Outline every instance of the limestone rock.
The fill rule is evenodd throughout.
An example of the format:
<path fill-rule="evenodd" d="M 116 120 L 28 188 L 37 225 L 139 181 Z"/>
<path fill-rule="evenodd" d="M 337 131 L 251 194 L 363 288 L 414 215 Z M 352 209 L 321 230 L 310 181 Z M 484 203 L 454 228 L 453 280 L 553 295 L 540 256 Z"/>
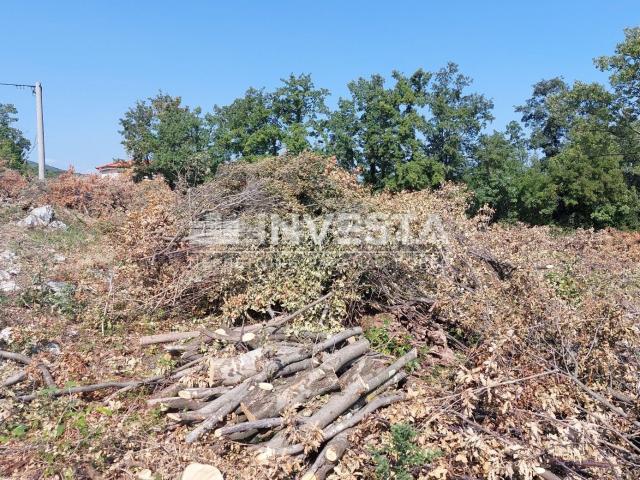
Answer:
<path fill-rule="evenodd" d="M 18 222 L 19 225 L 24 226 L 28 228 L 33 228 L 41 226 L 47 226 L 53 221 L 54 217 L 54 211 L 52 205 L 46 205 L 32 209 L 29 215 L 22 220 Z"/>
<path fill-rule="evenodd" d="M 181 480 L 223 480 L 223 476 L 219 470 L 216 467 L 209 465 L 197 463 L 192 463 L 186 467 L 181 477 Z"/>

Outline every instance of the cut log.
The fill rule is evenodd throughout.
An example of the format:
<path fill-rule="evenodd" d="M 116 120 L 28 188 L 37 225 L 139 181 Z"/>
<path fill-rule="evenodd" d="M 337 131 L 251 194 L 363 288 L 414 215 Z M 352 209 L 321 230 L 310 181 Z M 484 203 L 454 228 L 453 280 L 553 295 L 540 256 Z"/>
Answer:
<path fill-rule="evenodd" d="M 215 396 L 224 394 L 229 391 L 232 387 L 224 386 L 218 386 L 220 387 L 206 388 L 187 388 L 179 390 L 177 394 L 180 398 L 199 400 L 207 400 Z"/>
<path fill-rule="evenodd" d="M 215 437 L 229 436 L 237 433 L 241 433 L 253 430 L 263 429 L 267 429 L 281 426 L 285 423 L 285 419 L 282 417 L 276 417 L 272 418 L 269 418 L 236 424 L 219 428 L 214 433 Z M 303 418 L 292 419 L 294 423 L 300 423 Z"/>
<path fill-rule="evenodd" d="M 407 364 L 417 358 L 417 350 L 413 349 L 388 367 L 373 377 L 357 379 L 340 393 L 331 397 L 327 403 L 310 417 L 301 428 L 307 430 L 322 429 L 335 420 L 354 404 L 362 397 L 377 388 L 391 378 Z M 273 449 L 283 448 L 286 443 L 286 437 L 282 434 L 278 434 L 266 444 Z"/>
<path fill-rule="evenodd" d="M 153 406 L 160 405 L 166 409 L 189 410 L 195 410 L 203 406 L 203 402 L 196 400 L 186 399 L 179 397 L 170 397 L 168 398 L 159 398 L 151 399 L 147 400 L 147 406 Z"/>
<path fill-rule="evenodd" d="M 344 431 L 355 426 L 359 423 L 368 415 L 378 409 L 402 400 L 406 397 L 404 393 L 397 393 L 399 394 L 386 395 L 378 397 L 346 419 L 335 423 L 322 430 L 322 434 L 325 441 L 327 441 Z M 293 445 L 279 448 L 265 447 L 258 449 L 256 459 L 260 463 L 264 463 L 275 457 L 295 455 L 303 452 L 305 448 L 305 444 L 300 443 Z"/>
<path fill-rule="evenodd" d="M 270 357 L 284 355 L 299 352 L 303 348 L 299 345 L 294 346 L 283 344 L 275 344 L 271 346 L 260 347 L 234 357 L 210 359 L 208 363 L 209 379 L 210 386 L 225 385 L 235 385 L 247 378 L 257 374 Z"/>
<path fill-rule="evenodd" d="M 333 439 L 329 440 L 317 457 L 310 469 L 303 475 L 301 480 L 324 480 L 329 472 L 331 472 L 346 450 L 349 446 L 349 442 L 348 438 L 353 429 L 347 429 L 334 437 Z"/>
<path fill-rule="evenodd" d="M 366 399 L 368 402 L 377 396 L 384 392 L 389 388 L 398 384 L 407 378 L 408 374 L 404 371 L 399 371 L 392 377 L 367 395 Z"/>
<path fill-rule="evenodd" d="M 386 368 L 388 363 L 383 359 L 378 357 L 366 356 L 359 360 L 340 376 L 339 380 L 340 388 L 343 390 L 355 382 L 369 377 Z"/>
<path fill-rule="evenodd" d="M 252 385 L 269 380 L 281 369 L 290 364 L 301 361 L 323 351 L 336 346 L 351 337 L 362 333 L 360 326 L 342 332 L 311 348 L 300 352 L 278 357 L 267 364 L 261 372 L 249 378 L 228 392 L 195 413 L 205 413 L 209 416 L 199 425 L 186 436 L 187 443 L 193 443 L 210 430 L 228 414 L 236 409 L 243 400 Z"/>
<path fill-rule="evenodd" d="M 338 388 L 338 379 L 335 372 L 339 371 L 343 366 L 366 353 L 369 349 L 369 342 L 365 339 L 349 345 L 326 356 L 321 365 L 314 369 L 301 372 L 279 387 L 273 392 L 257 392 L 244 401 L 243 411 L 247 414 L 251 413 L 257 419 L 277 416 L 286 409 L 299 404 L 303 404 L 310 399 Z"/>
<path fill-rule="evenodd" d="M 364 382 L 355 382 L 344 390 L 341 394 L 333 397 L 317 412 L 309 418 L 307 424 L 316 428 L 323 428 L 332 422 L 363 396 L 383 384 L 391 378 L 407 364 L 417 358 L 417 350 L 413 349 L 377 375 L 368 379 Z"/>
<path fill-rule="evenodd" d="M 189 331 L 187 332 L 174 332 L 159 334 L 152 335 L 140 337 L 139 342 L 140 345 L 143 346 L 161 343 L 166 343 L 198 337 L 201 335 L 201 331 Z"/>

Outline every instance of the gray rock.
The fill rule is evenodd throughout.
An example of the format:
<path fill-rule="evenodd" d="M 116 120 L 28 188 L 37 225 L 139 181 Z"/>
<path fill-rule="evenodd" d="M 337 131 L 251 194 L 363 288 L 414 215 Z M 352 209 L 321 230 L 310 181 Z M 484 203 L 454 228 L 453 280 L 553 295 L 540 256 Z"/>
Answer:
<path fill-rule="evenodd" d="M 47 352 L 51 353 L 55 355 L 59 355 L 62 353 L 60 344 L 54 341 L 41 340 L 33 347 L 31 349 L 32 354 L 43 352 Z"/>
<path fill-rule="evenodd" d="M 15 253 L 9 250 L 5 250 L 1 252 L 0 253 L 0 260 L 4 261 L 5 262 L 13 262 L 17 257 Z"/>
<path fill-rule="evenodd" d="M 221 472 L 214 466 L 205 464 L 195 463 L 190 463 L 185 469 L 181 477 L 181 480 L 223 480 L 223 476 Z"/>
<path fill-rule="evenodd" d="M 11 344 L 12 342 L 12 331 L 13 331 L 12 327 L 7 327 L 1 330 L 0 333 L 0 342 L 3 342 L 7 344 Z"/>
<path fill-rule="evenodd" d="M 68 226 L 63 222 L 59 220 L 55 220 L 50 223 L 49 222 L 48 228 L 64 230 L 68 230 Z"/>
<path fill-rule="evenodd" d="M 2 292 L 9 293 L 14 292 L 18 290 L 18 287 L 15 281 L 9 280 L 5 280 L 7 281 L 0 281 L 0 291 Z"/>
<path fill-rule="evenodd" d="M 48 226 L 54 219 L 54 211 L 52 205 L 46 205 L 32 209 L 28 216 L 21 220 L 17 224 L 28 228 L 33 228 L 43 226 Z"/>

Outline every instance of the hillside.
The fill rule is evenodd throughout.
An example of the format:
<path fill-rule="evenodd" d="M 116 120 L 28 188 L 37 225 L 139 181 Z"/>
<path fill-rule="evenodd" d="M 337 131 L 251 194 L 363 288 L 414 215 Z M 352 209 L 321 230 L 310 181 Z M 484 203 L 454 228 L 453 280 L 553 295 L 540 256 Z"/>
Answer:
<path fill-rule="evenodd" d="M 640 458 L 640 235 L 611 229 L 577 230 L 495 223 L 490 208 L 468 217 L 469 192 L 449 182 L 434 191 L 374 193 L 330 158 L 301 154 L 223 165 L 212 180 L 183 192 L 169 189 L 162 180 L 103 179 L 63 174 L 42 186 L 28 185 L 5 171 L 0 178 L 0 359 L 0 475 L 9 478 L 178 478 L 192 462 L 215 466 L 225 478 L 339 478 L 522 479 L 635 478 Z M 52 205 L 55 216 L 32 228 L 19 223 L 34 207 Z"/>

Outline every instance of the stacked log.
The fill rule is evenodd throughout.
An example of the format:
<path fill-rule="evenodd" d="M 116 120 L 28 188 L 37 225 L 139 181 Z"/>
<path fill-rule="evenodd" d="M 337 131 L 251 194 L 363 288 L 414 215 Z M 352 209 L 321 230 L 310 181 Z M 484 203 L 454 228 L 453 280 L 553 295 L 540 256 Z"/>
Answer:
<path fill-rule="evenodd" d="M 316 457 L 303 478 L 308 480 L 325 478 L 338 462 L 349 445 L 349 434 L 355 426 L 376 410 L 402 400 L 406 397 L 397 387 L 407 376 L 404 367 L 417 358 L 417 351 L 413 350 L 393 362 L 372 351 L 360 327 L 348 329 L 329 337 L 312 342 L 300 340 L 311 335 L 286 336 L 281 329 L 285 322 L 274 319 L 261 326 L 245 328 L 241 333 L 237 328 L 213 331 L 216 340 L 223 338 L 246 349 L 228 358 L 209 358 L 208 387 L 186 387 L 171 385 L 162 390 L 174 392 L 172 396 L 154 396 L 147 401 L 150 406 L 162 405 L 171 421 L 189 427 L 184 440 L 193 443 L 212 433 L 213 437 L 242 441 L 249 445 L 258 463 L 270 462 L 279 457 L 309 455 Z M 189 351 L 198 351 L 200 346 L 195 342 L 208 343 L 210 336 L 201 333 L 196 335 L 154 337 L 172 342 L 178 338 L 188 339 Z M 171 348 L 182 359 L 185 349 Z M 200 367 L 203 372 L 207 365 L 205 361 Z"/>

